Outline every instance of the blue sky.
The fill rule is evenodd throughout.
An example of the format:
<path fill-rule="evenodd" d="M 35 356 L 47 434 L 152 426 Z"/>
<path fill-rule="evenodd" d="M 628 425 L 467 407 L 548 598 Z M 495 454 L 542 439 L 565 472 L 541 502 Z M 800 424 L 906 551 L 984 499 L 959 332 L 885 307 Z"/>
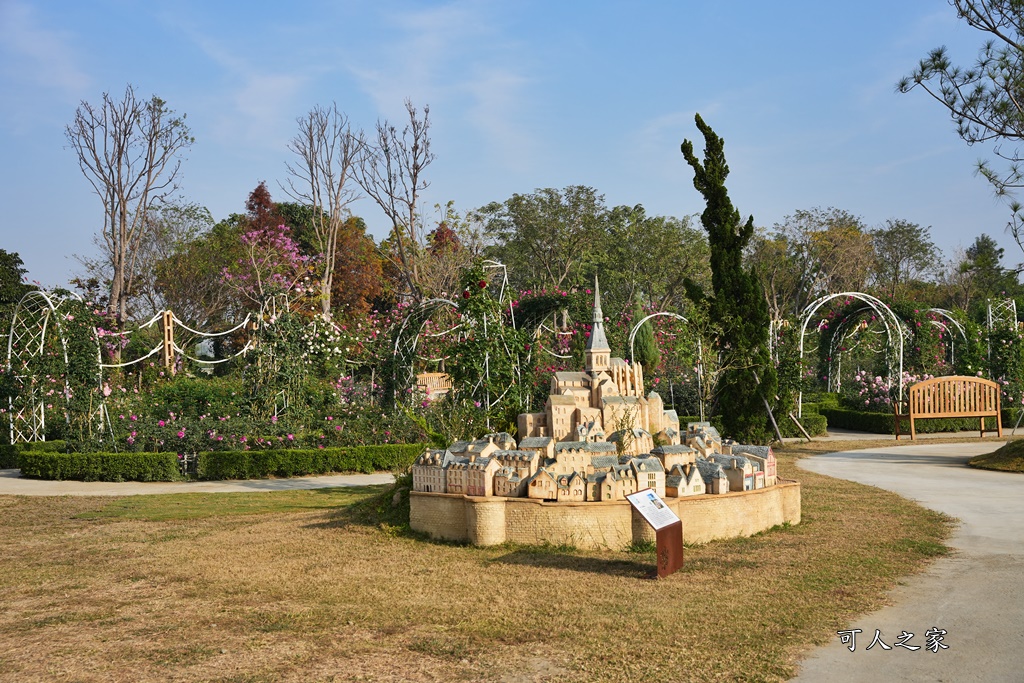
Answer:
<path fill-rule="evenodd" d="M 945 44 L 959 63 L 971 61 L 983 39 L 940 0 L 736 2 L 554 2 L 547 0 L 436 2 L 294 0 L 290 3 L 135 0 L 44 1 L 0 0 L 0 199 L 5 207 L 0 248 L 21 253 L 32 278 L 48 286 L 62 284 L 78 267 L 71 255 L 88 252 L 103 215 L 62 133 L 80 101 L 98 102 L 103 91 L 121 92 L 129 81 L 144 95 L 157 94 L 190 123 L 196 141 L 182 167 L 182 195 L 209 208 L 217 220 L 243 210 L 246 196 L 261 179 L 281 201 L 296 119 L 315 105 L 336 102 L 356 126 L 371 129 L 379 117 L 402 118 L 404 98 L 430 106 L 435 161 L 428 172 L 427 206 L 452 200 L 461 211 L 541 187 L 594 186 L 610 205 L 643 203 L 649 214 L 682 216 L 704 208 L 678 147 L 684 138 L 699 140 L 692 116 L 697 112 L 726 140 L 730 192 L 740 211 L 766 228 L 798 209 L 835 206 L 861 216 L 871 228 L 896 217 L 931 226 L 933 239 L 948 255 L 985 231 L 1006 247 L 1009 264 L 1024 257 L 1004 231 L 1008 212 L 972 167 L 985 150 L 965 146 L 942 109 L 922 92 L 897 95 L 893 86 L 929 49 Z M 379 240 L 387 220 L 365 199 L 354 206 Z"/>

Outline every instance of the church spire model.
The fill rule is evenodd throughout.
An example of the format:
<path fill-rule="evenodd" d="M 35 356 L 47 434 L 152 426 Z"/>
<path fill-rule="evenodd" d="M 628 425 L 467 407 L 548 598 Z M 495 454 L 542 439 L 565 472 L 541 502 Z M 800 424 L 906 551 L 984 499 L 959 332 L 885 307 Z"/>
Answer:
<path fill-rule="evenodd" d="M 610 366 L 610 349 L 603 326 L 604 318 L 601 306 L 598 278 L 595 273 L 594 295 L 595 295 L 593 311 L 592 328 L 585 350 L 585 369 L 592 373 L 607 371 Z"/>

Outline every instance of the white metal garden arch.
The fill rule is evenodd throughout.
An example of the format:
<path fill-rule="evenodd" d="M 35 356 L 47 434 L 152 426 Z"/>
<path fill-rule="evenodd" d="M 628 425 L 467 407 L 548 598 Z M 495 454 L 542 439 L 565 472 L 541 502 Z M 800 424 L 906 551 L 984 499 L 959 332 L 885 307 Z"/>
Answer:
<path fill-rule="evenodd" d="M 62 326 L 61 306 L 72 299 L 82 300 L 74 293 L 59 294 L 33 290 L 25 294 L 16 305 L 9 330 L 7 347 L 6 370 L 22 388 L 8 399 L 8 415 L 10 443 L 45 441 L 46 423 L 46 395 L 44 388 L 32 367 L 33 362 L 45 353 L 47 335 L 55 332 L 59 341 L 65 367 L 68 363 L 68 342 Z M 64 372 L 64 390 L 58 393 L 63 398 L 65 420 L 70 422 L 68 406 L 71 394 L 68 373 Z M 97 343 L 97 364 L 99 360 L 99 349 Z"/>
<path fill-rule="evenodd" d="M 471 322 L 464 319 L 459 324 L 448 330 L 428 335 L 423 335 L 423 328 L 432 314 L 441 308 L 448 307 L 458 310 L 459 306 L 456 302 L 445 298 L 431 298 L 421 302 L 408 313 L 396 333 L 393 349 L 394 356 L 397 361 L 394 367 L 394 395 L 397 400 L 402 391 L 411 385 L 415 374 L 415 361 L 418 357 L 416 351 L 421 337 L 426 336 L 438 337 L 453 333 Z M 482 262 L 484 271 L 501 271 L 501 280 L 498 299 L 502 306 L 507 304 L 511 322 L 515 326 L 515 312 L 513 304 L 508 294 L 509 284 L 506 267 L 503 263 L 489 259 Z M 493 397 L 488 393 L 483 397 L 489 409 L 502 400 L 512 387 L 508 387 L 500 396 Z M 490 359 L 488 353 L 484 359 L 484 376 L 479 381 L 483 382 L 490 378 Z M 484 336 L 490 333 L 488 318 L 484 317 L 480 322 Z M 398 375 L 400 368 L 404 370 L 402 378 Z M 521 373 L 517 365 L 516 370 L 517 378 Z"/>
<path fill-rule="evenodd" d="M 887 338 L 887 350 L 892 350 L 896 346 L 896 363 L 891 354 L 887 354 L 889 371 L 886 384 L 891 388 L 893 370 L 896 370 L 898 393 L 897 400 L 903 400 L 903 357 L 905 336 L 909 334 L 903 323 L 888 306 L 875 297 L 861 292 L 844 292 L 823 296 L 808 305 L 801 316 L 801 325 L 799 346 L 800 366 L 803 367 L 805 337 L 808 325 L 818 310 L 831 301 L 842 298 L 859 300 L 872 310 L 885 327 Z M 798 396 L 798 417 L 802 417 L 802 388 Z"/>
<path fill-rule="evenodd" d="M 648 315 L 635 324 L 630 333 L 628 340 L 631 362 L 635 355 L 635 351 L 634 346 L 635 338 L 641 326 L 648 321 L 659 316 L 670 317 L 680 320 L 685 323 L 689 323 L 688 319 L 681 315 L 673 312 L 667 312 L 663 311 Z M 697 343 L 697 356 L 696 371 L 698 387 L 698 405 L 701 421 L 705 420 L 705 408 L 703 396 L 703 365 L 702 360 L 703 356 L 702 343 L 698 336 Z"/>

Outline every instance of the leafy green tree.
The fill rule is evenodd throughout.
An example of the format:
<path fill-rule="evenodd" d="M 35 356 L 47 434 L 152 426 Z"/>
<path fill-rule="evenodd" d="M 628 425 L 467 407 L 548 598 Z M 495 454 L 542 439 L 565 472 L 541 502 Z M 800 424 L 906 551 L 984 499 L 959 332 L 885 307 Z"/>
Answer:
<path fill-rule="evenodd" d="M 0 248 L 0 334 L 7 335 L 15 307 L 22 297 L 34 287 L 24 282 L 24 278 L 27 273 L 20 255 L 16 252 L 8 252 Z"/>
<path fill-rule="evenodd" d="M 602 295 L 611 310 L 629 310 L 630 305 L 637 300 L 655 310 L 682 311 L 685 300 L 684 282 L 687 278 L 706 285 L 710 282 L 709 247 L 704 232 L 690 225 L 690 217 L 679 218 L 647 215 L 642 205 L 614 207 L 609 213 L 608 234 L 596 245 L 599 249 L 596 259 L 601 263 Z"/>
<path fill-rule="evenodd" d="M 762 244 L 760 240 L 756 241 L 750 255 L 767 257 L 763 273 L 759 276 L 771 302 L 776 319 L 789 315 L 799 315 L 811 301 L 824 294 L 862 290 L 868 278 L 873 258 L 871 239 L 861 219 L 850 212 L 832 207 L 825 209 L 816 207 L 808 210 L 797 210 L 774 226 L 773 245 Z M 760 263 L 754 261 L 761 273 Z"/>
<path fill-rule="evenodd" d="M 637 331 L 634 341 L 634 356 L 630 361 L 642 364 L 645 370 L 645 374 L 650 374 L 650 371 L 659 365 L 661 358 L 660 351 L 657 346 L 651 321 L 649 320 L 643 323 Z M 644 317 L 644 312 L 639 305 L 635 305 L 632 318 L 629 324 L 634 325 Z"/>
<path fill-rule="evenodd" d="M 913 282 L 935 272 L 939 262 L 939 250 L 931 240 L 928 228 L 900 219 L 891 219 L 886 221 L 886 225 L 871 232 L 874 248 L 875 259 L 873 269 L 873 275 L 877 287 L 892 299 L 904 297 Z"/>
<path fill-rule="evenodd" d="M 961 266 L 962 270 L 971 274 L 979 297 L 988 298 L 1002 296 L 1017 296 L 1021 294 L 1021 288 L 1016 270 L 1007 268 L 1001 263 L 1005 250 L 997 245 L 994 239 L 986 234 L 977 236 L 974 242 L 965 252 L 966 260 Z"/>
<path fill-rule="evenodd" d="M 9 252 L 0 248 L 0 305 L 16 304 L 32 287 L 23 281 L 28 271 L 24 267 L 23 261 L 17 252 Z"/>
<path fill-rule="evenodd" d="M 601 195 L 593 188 L 576 185 L 560 190 L 552 188 L 539 189 L 528 195 L 515 194 L 503 203 L 493 202 L 478 211 L 484 223 L 484 232 L 496 243 L 488 254 L 507 265 L 514 285 L 521 289 L 536 288 L 568 289 L 586 285 L 604 249 L 604 241 L 607 235 L 608 210 Z"/>
<path fill-rule="evenodd" d="M 754 233 L 753 216 L 744 223 L 729 197 L 725 184 L 729 171 L 725 158 L 723 141 L 697 113 L 694 120 L 705 140 L 703 164 L 695 155 L 692 141 L 686 140 L 681 145 L 682 154 L 694 172 L 694 186 L 707 202 L 700 221 L 709 235 L 713 296 L 709 295 L 691 281 L 687 287 L 693 299 L 706 305 L 711 318 L 721 327 L 716 343 L 721 356 L 723 370 L 718 382 L 718 402 L 726 435 L 743 440 L 764 442 L 770 440 L 765 409 L 769 400 L 774 401 L 777 385 L 776 373 L 767 346 L 769 327 L 768 307 L 755 274 L 743 266 L 743 254 Z"/>
<path fill-rule="evenodd" d="M 983 34 L 986 39 L 973 65 L 966 68 L 953 64 L 945 46 L 933 49 L 910 74 L 898 82 L 897 89 L 904 94 L 919 87 L 947 109 L 960 137 L 969 144 L 994 142 L 993 154 L 1007 166 L 999 170 L 989 160 L 979 160 L 976 170 L 992 184 L 998 195 L 1010 198 L 1012 217 L 1008 227 L 1019 245 L 1024 249 L 1024 216 L 1021 203 L 1011 199 L 1014 192 L 1024 186 L 1024 154 L 1019 146 L 1024 139 L 1024 106 L 1020 97 L 1021 84 L 1024 79 L 1024 4 L 1017 0 L 950 0 L 959 18 Z"/>

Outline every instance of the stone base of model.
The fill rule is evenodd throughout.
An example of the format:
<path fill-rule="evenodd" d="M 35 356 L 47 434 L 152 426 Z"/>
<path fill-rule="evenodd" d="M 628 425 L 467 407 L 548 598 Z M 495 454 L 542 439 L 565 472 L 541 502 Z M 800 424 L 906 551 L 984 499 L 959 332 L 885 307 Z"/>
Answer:
<path fill-rule="evenodd" d="M 627 501 L 565 503 L 523 498 L 430 493 L 412 491 L 411 497 L 410 527 L 437 539 L 466 542 L 483 546 L 506 543 L 567 545 L 582 549 L 608 549 L 621 550 L 633 543 L 654 541 L 654 532 Z M 784 523 L 797 524 L 801 518 L 801 491 L 799 483 L 780 479 L 775 486 L 755 490 L 713 495 L 691 496 L 664 500 L 682 521 L 685 543 L 704 543 L 712 540 L 751 535 Z"/>

